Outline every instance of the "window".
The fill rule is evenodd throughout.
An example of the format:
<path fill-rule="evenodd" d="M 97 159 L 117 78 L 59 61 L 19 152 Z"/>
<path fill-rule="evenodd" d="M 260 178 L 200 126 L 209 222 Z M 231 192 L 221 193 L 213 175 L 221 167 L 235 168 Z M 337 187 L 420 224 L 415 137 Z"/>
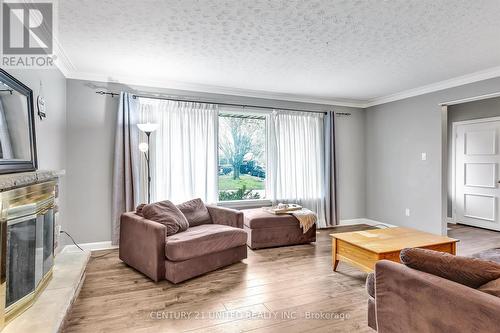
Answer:
<path fill-rule="evenodd" d="M 141 115 L 141 121 L 149 121 L 159 124 L 151 141 L 151 153 L 152 197 L 154 201 L 169 200 L 177 204 L 197 197 L 210 204 L 218 203 L 236 208 L 271 203 L 297 203 L 317 213 L 319 221 L 325 221 L 325 167 L 330 168 L 326 163 L 325 152 L 325 126 L 324 115 L 320 113 L 266 109 L 193 102 L 160 100 L 141 101 L 141 106 L 149 105 Z M 142 167 L 143 185 L 146 167 Z"/>
<path fill-rule="evenodd" d="M 221 112 L 219 116 L 218 139 L 218 193 L 219 201 L 247 200 L 264 199 L 266 196 L 265 190 L 266 168 L 266 121 L 264 116 L 260 115 L 242 114 L 226 112 Z"/>

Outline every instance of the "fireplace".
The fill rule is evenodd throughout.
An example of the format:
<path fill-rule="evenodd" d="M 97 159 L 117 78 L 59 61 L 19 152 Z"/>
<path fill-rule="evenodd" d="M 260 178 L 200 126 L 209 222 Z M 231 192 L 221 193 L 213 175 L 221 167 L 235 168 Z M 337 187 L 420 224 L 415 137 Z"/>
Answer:
<path fill-rule="evenodd" d="M 0 224 L 1 238 L 0 293 L 1 321 L 8 322 L 19 314 L 32 304 L 36 297 L 43 289 L 51 278 L 54 259 L 54 229 L 55 197 L 57 185 L 55 180 L 41 182 L 5 191 L 0 193 L 1 213 Z"/>

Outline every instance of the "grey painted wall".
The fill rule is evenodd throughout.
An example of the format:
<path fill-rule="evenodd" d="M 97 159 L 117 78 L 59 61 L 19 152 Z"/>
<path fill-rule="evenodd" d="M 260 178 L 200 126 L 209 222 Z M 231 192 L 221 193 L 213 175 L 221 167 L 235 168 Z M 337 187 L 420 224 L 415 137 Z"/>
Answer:
<path fill-rule="evenodd" d="M 493 117 L 500 117 L 500 97 L 494 98 L 453 105 L 448 108 L 448 119 L 447 123 L 448 135 L 448 161 L 450 161 L 448 168 L 448 208 L 447 213 L 448 217 L 452 217 L 452 182 L 454 181 L 452 178 L 452 145 L 453 139 L 452 134 L 453 123 L 455 122 Z"/>
<path fill-rule="evenodd" d="M 350 109 L 351 116 L 339 116 L 335 118 L 336 142 L 337 186 L 338 196 L 337 200 L 339 207 L 341 221 L 342 220 L 354 219 L 366 217 L 366 173 L 365 122 L 366 114 L 365 110 L 359 109 Z M 342 110 L 334 108 L 339 111 L 343 111 Z"/>
<path fill-rule="evenodd" d="M 445 232 L 445 225 L 442 220 L 442 180 L 445 185 L 447 180 L 442 178 L 442 117 L 438 103 L 500 91 L 500 78 L 495 78 L 385 104 L 371 107 L 366 110 L 366 137 L 367 217 L 379 221 L 441 234 Z M 427 152 L 427 161 L 421 161 L 421 152 Z M 410 217 L 405 216 L 405 208 L 410 208 Z"/>
<path fill-rule="evenodd" d="M 58 69 L 17 69 L 15 70 L 6 70 L 8 72 L 33 90 L 35 102 L 39 93 L 40 83 L 42 81 L 43 89 L 43 94 L 45 98 L 47 107 L 47 118 L 41 122 L 37 115 L 35 124 L 36 132 L 38 159 L 39 169 L 64 170 L 66 167 L 66 79 Z M 63 229 L 66 229 L 68 224 L 67 217 L 67 205 L 68 201 L 66 187 L 66 177 L 60 179 L 60 190 L 59 209 L 60 207 L 59 221 Z"/>
<path fill-rule="evenodd" d="M 94 92 L 99 89 L 114 91 L 125 90 L 129 91 L 154 92 L 178 96 L 194 97 L 205 101 L 289 108 L 300 108 L 316 111 L 333 110 L 353 113 L 350 117 L 336 117 L 339 200 L 339 211 L 342 219 L 360 218 L 365 216 L 364 165 L 364 110 L 352 108 L 241 97 L 131 86 L 112 83 L 93 82 L 77 80 L 67 80 L 68 133 L 67 138 L 67 179 L 68 195 L 71 199 L 68 203 L 68 213 L 71 218 L 69 229 L 77 241 L 83 243 L 92 242 L 109 241 L 111 229 L 111 192 L 115 126 L 118 99 L 99 95 Z"/>

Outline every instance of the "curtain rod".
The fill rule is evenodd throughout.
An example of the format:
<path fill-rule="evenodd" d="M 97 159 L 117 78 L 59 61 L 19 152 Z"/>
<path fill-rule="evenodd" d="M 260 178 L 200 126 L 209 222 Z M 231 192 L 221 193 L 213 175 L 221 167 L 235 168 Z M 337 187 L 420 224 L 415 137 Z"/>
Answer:
<path fill-rule="evenodd" d="M 164 100 L 186 102 L 205 103 L 222 105 L 226 106 L 245 107 L 257 108 L 266 109 L 276 109 L 289 111 L 302 112 L 307 112 L 328 114 L 328 112 L 322 111 L 314 111 L 302 109 L 284 108 L 278 107 L 280 108 L 262 106 L 243 104 L 228 103 L 210 102 L 199 100 L 193 100 L 177 98 L 165 97 L 154 96 L 148 95 L 144 95 L 132 94 L 132 98 L 143 98 Z M 119 93 L 112 92 L 108 92 L 101 90 L 96 92 L 97 94 L 104 95 L 108 95 L 112 97 L 119 96 Z M 350 116 L 352 113 L 342 112 L 336 112 L 335 114 L 338 116 Z"/>

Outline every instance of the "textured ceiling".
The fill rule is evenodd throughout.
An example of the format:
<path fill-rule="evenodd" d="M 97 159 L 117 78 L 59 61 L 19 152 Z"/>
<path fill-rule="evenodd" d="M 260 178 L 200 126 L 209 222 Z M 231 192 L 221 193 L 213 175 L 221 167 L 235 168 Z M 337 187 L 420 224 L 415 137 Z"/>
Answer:
<path fill-rule="evenodd" d="M 59 2 L 59 40 L 76 73 L 98 74 L 109 77 L 131 77 L 159 81 L 170 81 L 332 98 L 345 98 L 365 100 L 391 94 L 493 67 L 500 66 L 500 1 L 496 0 L 343 0 L 330 1 L 256 0 L 222 1 L 218 0 L 98 0 L 64 0 Z"/>

